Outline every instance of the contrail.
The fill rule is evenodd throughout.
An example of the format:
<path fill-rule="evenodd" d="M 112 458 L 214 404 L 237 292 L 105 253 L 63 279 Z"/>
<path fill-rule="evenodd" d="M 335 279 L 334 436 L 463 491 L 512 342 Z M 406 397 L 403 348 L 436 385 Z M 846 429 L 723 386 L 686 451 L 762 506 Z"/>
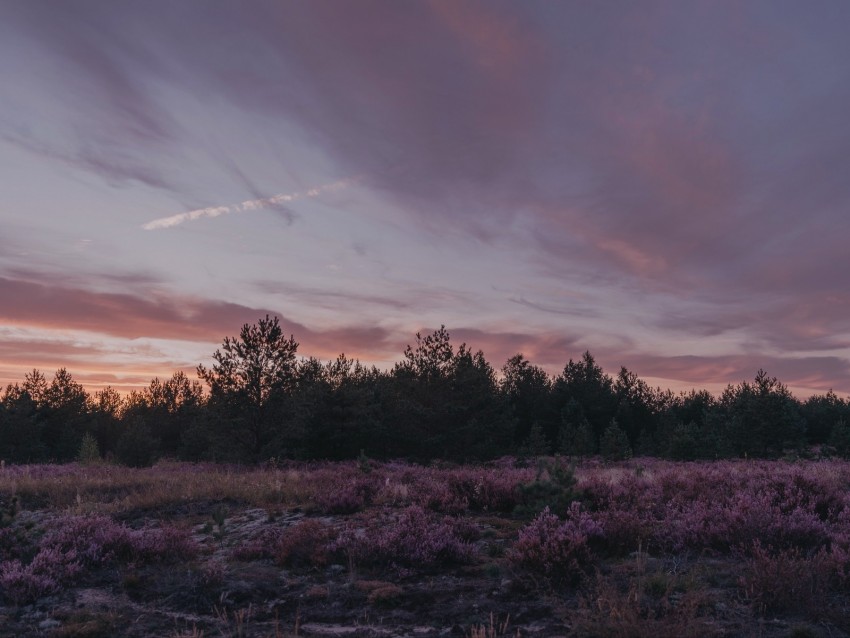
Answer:
<path fill-rule="evenodd" d="M 217 217 L 226 214 L 256 210 L 270 207 L 280 204 L 296 201 L 300 199 L 316 197 L 323 193 L 341 189 L 353 183 L 357 178 L 347 178 L 336 182 L 319 186 L 303 192 L 297 192 L 289 194 L 280 194 L 264 199 L 247 200 L 240 203 L 228 206 L 208 207 L 153 220 L 144 224 L 142 228 L 146 230 L 155 230 L 169 228 L 187 222 L 207 217 Z"/>

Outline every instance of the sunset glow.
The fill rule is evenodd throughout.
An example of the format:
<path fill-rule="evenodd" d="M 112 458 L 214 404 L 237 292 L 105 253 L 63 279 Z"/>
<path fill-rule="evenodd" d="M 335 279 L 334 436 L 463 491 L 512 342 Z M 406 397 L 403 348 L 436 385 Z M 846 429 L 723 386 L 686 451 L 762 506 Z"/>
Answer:
<path fill-rule="evenodd" d="M 300 344 L 298 355 L 331 359 L 342 353 L 383 369 L 391 367 L 417 332 L 446 326 L 454 341 L 481 350 L 497 369 L 517 351 L 552 374 L 588 349 L 609 374 L 626 366 L 655 387 L 719 391 L 764 369 L 802 398 L 829 390 L 850 395 L 850 38 L 850 4 L 843 2 L 530 3 L 439 0 L 431 2 L 137 2 L 0 2 L 0 386 L 5 387 L 36 367 L 49 376 L 63 366 L 90 390 L 111 385 L 123 393 L 181 369 L 189 375 L 244 324 L 275 314 Z"/>

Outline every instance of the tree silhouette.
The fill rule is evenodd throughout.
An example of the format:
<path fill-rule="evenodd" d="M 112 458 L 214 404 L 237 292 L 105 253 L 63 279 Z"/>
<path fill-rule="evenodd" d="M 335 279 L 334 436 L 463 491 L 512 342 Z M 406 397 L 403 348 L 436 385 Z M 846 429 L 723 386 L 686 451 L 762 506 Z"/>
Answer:
<path fill-rule="evenodd" d="M 54 375 L 52 380 L 43 393 L 43 401 L 40 407 L 45 416 L 43 436 L 53 458 L 64 462 L 75 458 L 79 449 L 84 433 L 89 429 L 91 417 L 89 406 L 90 398 L 81 384 L 74 380 L 71 374 L 64 368 L 60 368 Z"/>
<path fill-rule="evenodd" d="M 548 374 L 542 369 L 532 364 L 520 353 L 509 359 L 502 368 L 502 379 L 500 385 L 500 390 L 515 421 L 514 442 L 521 443 L 527 439 L 534 424 L 538 424 L 542 430 L 543 435 L 552 441 L 557 439 L 559 422 L 551 401 L 551 381 Z"/>
<path fill-rule="evenodd" d="M 590 352 L 585 352 L 580 361 L 569 360 L 560 376 L 556 377 L 553 387 L 553 394 L 557 405 L 562 409 L 568 404 L 570 400 L 574 400 L 581 406 L 583 413 L 593 430 L 597 440 L 609 425 L 612 418 L 615 418 L 618 404 L 613 381 L 596 362 Z"/>
<path fill-rule="evenodd" d="M 743 382 L 736 386 L 728 386 L 721 397 L 720 404 L 725 413 L 729 439 L 738 454 L 752 456 L 777 456 L 786 448 L 798 447 L 804 441 L 806 425 L 800 413 L 799 403 L 795 400 L 786 387 L 774 377 L 769 377 L 765 371 L 760 369 L 752 383 Z"/>
<path fill-rule="evenodd" d="M 212 355 L 215 362 L 211 369 L 199 364 L 197 371 L 200 378 L 210 387 L 210 407 L 217 413 L 219 426 L 223 426 L 223 450 L 258 460 L 262 457 L 275 435 L 276 426 L 280 425 L 286 395 L 291 388 L 295 379 L 297 343 L 292 336 L 285 338 L 277 317 L 271 318 L 267 316 L 254 324 L 245 324 L 238 337 L 226 337 L 221 348 Z M 239 449 L 232 449 L 234 443 Z"/>

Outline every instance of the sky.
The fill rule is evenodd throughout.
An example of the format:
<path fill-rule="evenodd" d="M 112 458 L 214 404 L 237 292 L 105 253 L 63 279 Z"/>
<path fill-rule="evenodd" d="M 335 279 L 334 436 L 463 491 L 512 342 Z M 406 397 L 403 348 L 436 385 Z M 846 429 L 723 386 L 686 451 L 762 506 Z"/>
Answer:
<path fill-rule="evenodd" d="M 520 2 L 476 1 L 93 1 L 35 2 L 0 0 L 0 385 L 19 381 L 35 367 L 49 376 L 63 366 L 90 390 L 110 385 L 123 392 L 209 361 L 222 340 L 268 314 L 277 316 L 304 356 L 331 359 L 342 353 L 386 370 L 416 335 L 446 326 L 454 343 L 481 349 L 497 370 L 518 351 L 554 375 L 588 349 L 609 374 L 625 366 L 655 387 L 719 391 L 765 370 L 802 398 L 832 389 L 842 397 L 850 393 L 850 7 L 845 0 Z"/>

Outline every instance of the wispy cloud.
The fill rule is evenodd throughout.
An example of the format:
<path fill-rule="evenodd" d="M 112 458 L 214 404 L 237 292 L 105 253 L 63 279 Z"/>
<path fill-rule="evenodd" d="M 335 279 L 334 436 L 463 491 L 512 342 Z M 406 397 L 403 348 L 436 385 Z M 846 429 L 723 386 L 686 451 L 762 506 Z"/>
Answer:
<path fill-rule="evenodd" d="M 339 190 L 351 185 L 358 178 L 348 178 L 334 182 L 318 186 L 305 191 L 286 194 L 278 194 L 268 198 L 262 198 L 244 201 L 240 203 L 227 206 L 208 207 L 166 217 L 159 218 L 146 223 L 141 227 L 145 230 L 157 230 L 173 227 L 188 222 L 204 218 L 211 218 L 233 213 L 246 212 L 275 207 L 302 199 L 316 197 L 324 193 Z"/>

